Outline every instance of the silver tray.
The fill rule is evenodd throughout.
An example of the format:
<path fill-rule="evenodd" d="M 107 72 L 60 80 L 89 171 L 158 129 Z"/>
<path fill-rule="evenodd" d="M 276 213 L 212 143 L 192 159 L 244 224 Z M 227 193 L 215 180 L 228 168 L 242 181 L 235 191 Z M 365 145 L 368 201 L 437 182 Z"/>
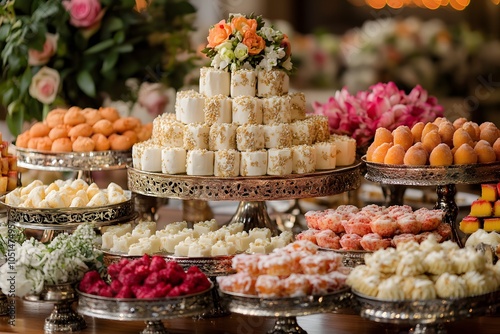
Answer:
<path fill-rule="evenodd" d="M 103 226 L 130 220 L 134 215 L 134 203 L 131 192 L 127 190 L 125 193 L 128 200 L 121 203 L 98 207 L 64 208 L 53 209 L 51 208 L 38 209 L 34 208 L 23 208 L 11 206 L 5 203 L 5 197 L 0 198 L 0 202 L 7 207 L 7 214 L 9 222 L 19 227 L 35 229 L 69 229 L 74 228 L 83 223 L 94 223 L 98 226 Z"/>
<path fill-rule="evenodd" d="M 31 169 L 55 171 L 78 171 L 82 170 L 89 171 L 112 170 L 125 168 L 132 163 L 132 157 L 131 150 L 123 151 L 105 151 L 83 152 L 70 152 L 58 153 L 47 151 L 40 151 L 16 147 L 15 150 L 18 161 L 18 166 Z"/>
<path fill-rule="evenodd" d="M 82 314 L 93 317 L 111 320 L 144 321 L 159 321 L 163 319 L 170 319 L 182 317 L 196 316 L 206 311 L 211 305 L 212 301 L 211 294 L 213 286 L 208 289 L 199 293 L 186 296 L 167 298 L 141 299 L 133 298 L 122 298 L 124 299 L 97 296 L 77 291 L 79 295 L 78 307 L 77 311 Z"/>
<path fill-rule="evenodd" d="M 475 184 L 489 182 L 497 182 L 500 178 L 500 162 L 484 164 L 455 165 L 447 166 L 417 166 L 395 165 L 367 162 L 365 157 L 361 158 L 366 164 L 366 171 L 365 178 L 370 181 L 385 184 L 392 184 L 412 186 L 433 186 L 453 184 Z"/>
<path fill-rule="evenodd" d="M 342 262 L 344 266 L 352 268 L 356 267 L 356 266 L 365 264 L 365 255 L 368 254 L 372 253 L 371 251 L 361 250 L 348 250 L 336 249 L 322 248 L 318 248 L 322 251 L 328 251 L 337 253 L 341 255 L 342 255 Z"/>
<path fill-rule="evenodd" d="M 141 171 L 132 167 L 128 167 L 128 188 L 134 192 L 149 196 L 188 199 L 219 201 L 223 200 L 256 201 L 308 198 L 326 196 L 341 193 L 358 188 L 361 183 L 361 162 L 357 160 L 355 164 L 326 171 L 321 171 L 308 174 L 293 174 L 281 176 L 232 177 L 222 178 L 211 176 L 201 176 L 173 175 Z"/>
<path fill-rule="evenodd" d="M 427 333 L 438 333 L 437 327 L 441 324 L 475 316 L 486 315 L 498 302 L 499 293 L 498 291 L 482 295 L 463 298 L 451 299 L 416 300 L 394 301 L 382 300 L 370 297 L 353 290 L 352 292 L 359 305 L 360 315 L 363 317 L 376 322 L 412 326 L 416 326 L 412 333 L 420 334 Z M 444 329 L 439 329 L 439 333 L 445 333 Z"/>

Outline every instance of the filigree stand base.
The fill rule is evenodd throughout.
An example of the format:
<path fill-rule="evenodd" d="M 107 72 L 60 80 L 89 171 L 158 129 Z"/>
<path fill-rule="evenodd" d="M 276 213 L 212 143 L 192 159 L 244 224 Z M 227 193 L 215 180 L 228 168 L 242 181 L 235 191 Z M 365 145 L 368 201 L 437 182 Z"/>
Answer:
<path fill-rule="evenodd" d="M 0 291 L 0 316 L 8 314 L 8 300 L 7 296 Z"/>
<path fill-rule="evenodd" d="M 273 329 L 267 332 L 269 334 L 291 334 L 289 333 L 298 334 L 307 334 L 307 332 L 301 328 L 298 324 L 297 319 L 296 317 L 278 317 L 275 323 L 275 325 Z"/>
<path fill-rule="evenodd" d="M 277 236 L 280 232 L 277 226 L 271 220 L 267 211 L 267 206 L 265 201 L 241 201 L 234 216 L 230 220 L 227 224 L 236 223 L 244 223 L 244 230 L 248 231 L 254 228 L 263 228 L 265 227 L 270 229 L 273 236 Z"/>
<path fill-rule="evenodd" d="M 443 325 L 441 324 L 417 324 L 414 328 L 410 329 L 409 334 L 446 334 L 447 332 Z"/>
<path fill-rule="evenodd" d="M 301 207 L 299 199 L 295 199 L 293 203 L 290 208 L 283 213 L 289 215 L 287 220 L 284 224 L 285 229 L 291 231 L 295 234 L 297 234 L 307 229 L 307 227 L 304 216 L 305 212 L 303 208 Z"/>
<path fill-rule="evenodd" d="M 399 205 L 403 205 L 404 203 L 404 195 L 407 188 L 408 187 L 404 185 L 388 184 L 381 184 L 381 187 L 384 198 L 384 205 L 386 206 Z"/>
<path fill-rule="evenodd" d="M 461 239 L 458 233 L 459 228 L 455 225 L 457 224 L 456 219 L 457 218 L 459 209 L 455 201 L 455 196 L 457 192 L 455 184 L 450 184 L 446 185 L 440 185 L 436 187 L 436 192 L 438 197 L 434 208 L 443 210 L 445 213 L 444 222 L 452 226 L 452 236 L 454 241 L 458 243 L 460 247 L 464 247 L 465 241 Z"/>
<path fill-rule="evenodd" d="M 75 332 L 80 331 L 86 328 L 86 324 L 84 318 L 80 315 L 73 311 L 71 307 L 72 301 L 67 301 L 60 303 L 56 303 L 52 312 L 45 320 L 44 329 L 46 333 L 62 333 Z"/>
<path fill-rule="evenodd" d="M 159 321 L 145 321 L 146 325 L 146 327 L 142 332 L 141 330 L 141 334 L 167 334 L 169 333 L 162 322 L 162 321 L 157 320 Z"/>

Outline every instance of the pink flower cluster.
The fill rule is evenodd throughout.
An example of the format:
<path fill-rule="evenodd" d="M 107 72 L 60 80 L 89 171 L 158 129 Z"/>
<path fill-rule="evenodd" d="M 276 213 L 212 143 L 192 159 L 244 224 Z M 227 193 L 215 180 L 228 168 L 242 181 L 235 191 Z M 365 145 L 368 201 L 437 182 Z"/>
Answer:
<path fill-rule="evenodd" d="M 377 128 L 384 127 L 392 131 L 400 125 L 412 126 L 418 122 L 428 122 L 443 116 L 443 107 L 437 103 L 435 96 L 430 96 L 419 84 L 408 94 L 398 88 L 394 82 L 388 83 L 378 83 L 372 86 L 368 90 L 359 92 L 355 95 L 350 94 L 346 88 L 338 91 L 324 104 L 317 102 L 313 103 L 314 114 L 327 115 L 329 122 L 330 132 L 340 134 L 348 135 L 356 139 L 358 147 L 368 145 L 373 139 Z"/>

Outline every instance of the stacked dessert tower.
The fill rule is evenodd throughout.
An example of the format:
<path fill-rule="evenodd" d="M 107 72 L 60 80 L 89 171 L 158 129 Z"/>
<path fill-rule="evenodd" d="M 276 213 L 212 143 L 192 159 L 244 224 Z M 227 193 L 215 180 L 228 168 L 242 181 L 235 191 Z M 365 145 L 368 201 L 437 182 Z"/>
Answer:
<path fill-rule="evenodd" d="M 133 146 L 133 166 L 143 171 L 206 176 L 226 177 L 299 174 L 332 169 L 354 163 L 356 142 L 348 136 L 330 135 L 327 117 L 319 115 L 306 115 L 305 97 L 302 92 L 289 93 L 289 78 L 284 68 L 256 66 L 252 68 L 250 60 L 243 66 L 225 66 L 215 61 L 219 55 L 215 55 L 212 67 L 200 68 L 199 92 L 191 90 L 177 92 L 174 114 L 164 114 L 154 119 L 152 139 Z M 252 20 L 237 16 L 230 18 L 230 24 L 223 23 L 230 29 L 235 20 L 253 22 Z M 274 41 L 278 38 L 282 43 L 285 35 L 275 31 Z M 239 32 L 232 30 L 235 40 L 239 36 L 245 41 Z M 263 28 L 255 32 L 264 40 Z M 285 57 L 286 52 L 278 47 L 277 52 Z M 212 50 L 222 50 L 221 44 Z M 237 43 L 230 42 L 228 48 Z M 267 52 L 268 46 L 261 53 Z"/>

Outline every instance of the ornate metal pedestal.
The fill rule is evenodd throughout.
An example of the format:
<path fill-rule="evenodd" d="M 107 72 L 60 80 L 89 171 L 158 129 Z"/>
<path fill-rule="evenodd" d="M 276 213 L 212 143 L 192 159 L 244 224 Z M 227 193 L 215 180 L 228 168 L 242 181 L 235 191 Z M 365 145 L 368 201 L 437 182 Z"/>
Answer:
<path fill-rule="evenodd" d="M 265 201 L 272 200 L 292 199 L 318 197 L 336 194 L 358 188 L 361 182 L 361 162 L 357 161 L 354 165 L 308 174 L 295 174 L 283 176 L 269 176 L 220 178 L 209 176 L 166 175 L 168 174 L 146 172 L 128 167 L 128 185 L 130 190 L 136 193 L 155 197 L 170 198 L 208 200 L 215 201 L 226 200 L 241 201 L 237 211 L 230 222 L 243 222 L 246 230 L 256 227 L 268 227 L 275 233 L 279 233 L 276 225 L 272 223 L 268 215 Z"/>
<path fill-rule="evenodd" d="M 168 332 L 161 320 L 200 315 L 208 309 L 212 303 L 211 294 L 212 287 L 208 290 L 197 294 L 172 298 L 142 299 L 136 299 L 126 298 L 122 299 L 103 297 L 83 293 L 78 291 L 79 295 L 78 312 L 85 315 L 93 317 L 112 320 L 131 321 L 144 321 L 147 327 L 140 333 L 145 334 L 167 334 Z"/>
<path fill-rule="evenodd" d="M 436 209 L 443 209 L 446 213 L 444 221 L 452 226 L 453 238 L 457 242 L 463 247 L 464 241 L 460 236 L 456 224 L 456 220 L 458 212 L 458 207 L 455 201 L 456 187 L 457 184 L 475 184 L 491 182 L 497 182 L 500 178 L 500 162 L 485 164 L 457 165 L 447 166 L 420 166 L 390 165 L 370 162 L 366 162 L 366 173 L 365 178 L 370 181 L 388 185 L 417 186 L 436 186 L 436 192 L 438 196 L 435 206 Z"/>
<path fill-rule="evenodd" d="M 445 334 L 446 330 L 442 326 L 442 324 L 470 317 L 484 315 L 488 313 L 495 303 L 498 303 L 498 292 L 491 293 L 483 295 L 458 299 L 442 299 L 411 301 L 385 301 L 363 295 L 354 291 L 352 291 L 359 308 L 361 316 L 370 320 L 382 323 L 413 327 L 410 333 L 417 334 Z"/>
<path fill-rule="evenodd" d="M 43 291 L 38 295 L 31 295 L 24 297 L 26 301 L 39 302 L 54 303 L 54 308 L 51 314 L 45 320 L 44 329 L 46 333 L 66 332 L 73 332 L 83 330 L 86 326 L 85 320 L 78 314 L 73 311 L 72 306 L 73 302 L 77 300 L 77 295 L 72 283 L 66 283 L 68 284 L 50 285 L 46 285 Z"/>
<path fill-rule="evenodd" d="M 274 328 L 267 333 L 270 334 L 284 334 L 295 333 L 306 334 L 307 332 L 298 325 L 296 317 L 320 313 L 333 312 L 350 307 L 352 297 L 349 289 L 344 289 L 334 293 L 322 296 L 311 296 L 287 298 L 263 298 L 252 296 L 230 293 L 221 292 L 224 301 L 231 312 L 253 316 L 277 317 Z"/>

